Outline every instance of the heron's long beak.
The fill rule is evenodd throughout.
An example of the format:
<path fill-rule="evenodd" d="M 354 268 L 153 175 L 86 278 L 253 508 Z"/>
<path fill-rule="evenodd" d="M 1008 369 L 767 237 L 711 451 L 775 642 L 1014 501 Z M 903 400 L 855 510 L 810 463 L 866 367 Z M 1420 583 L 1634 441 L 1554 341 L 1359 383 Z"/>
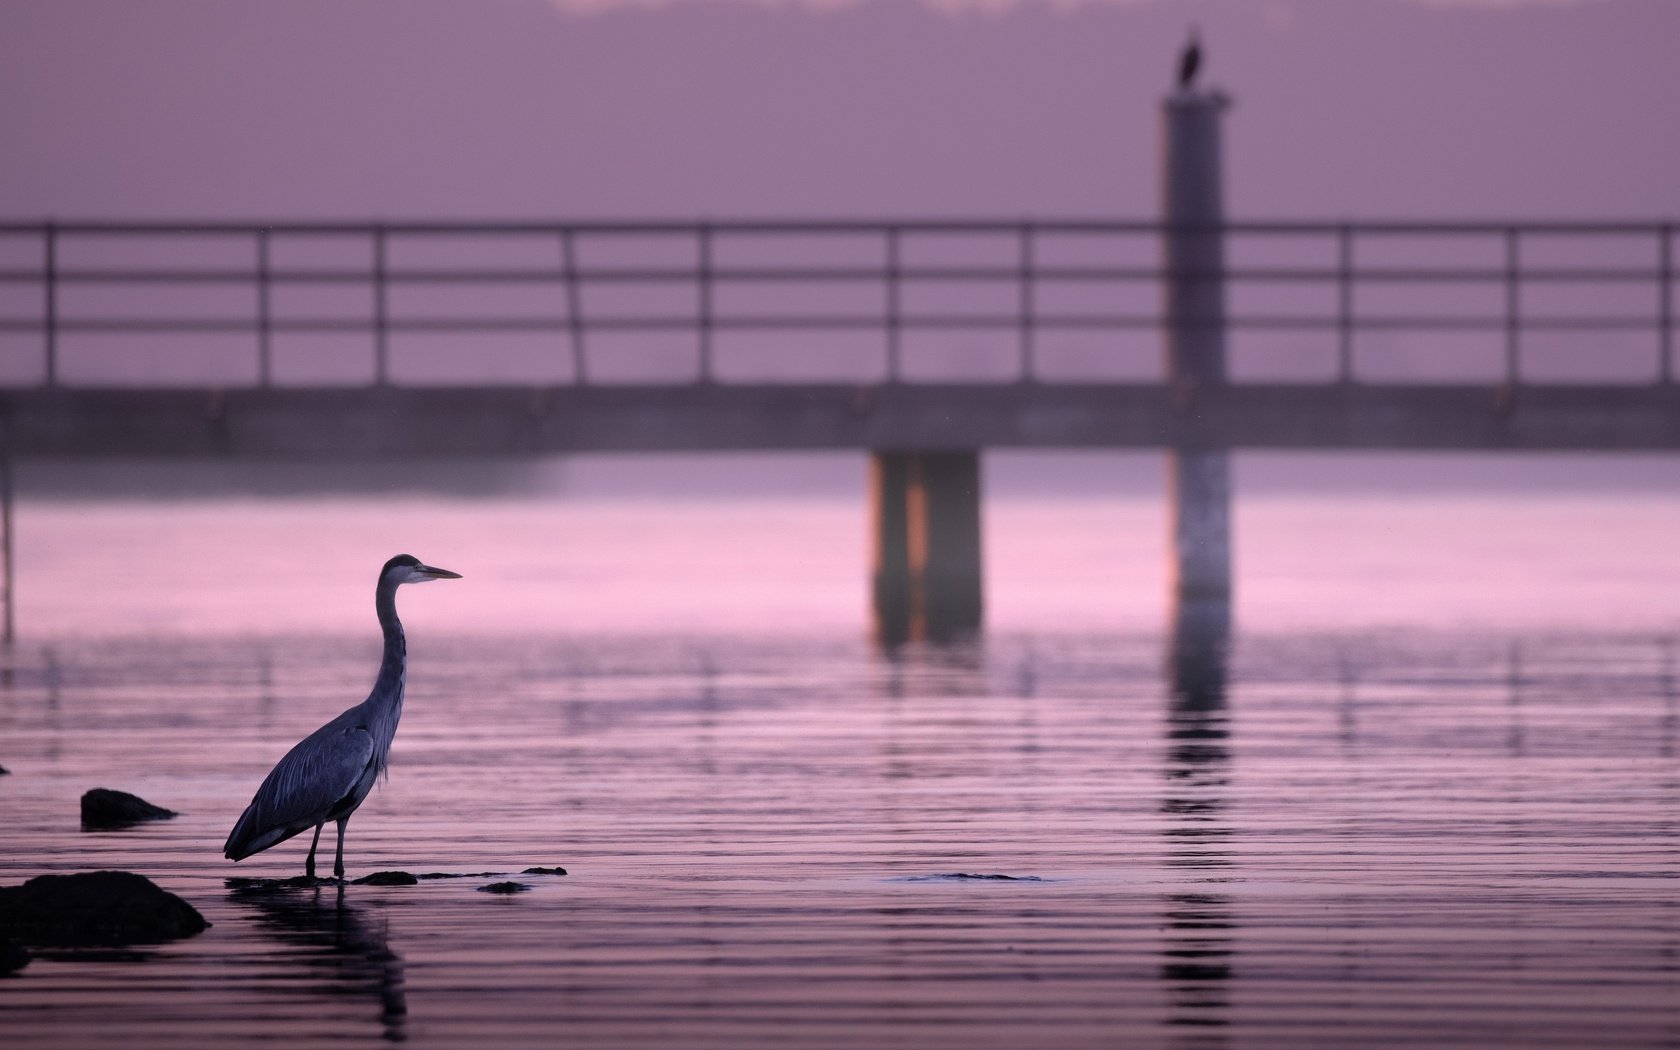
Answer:
<path fill-rule="evenodd" d="M 422 564 L 414 567 L 416 571 L 432 579 L 460 579 L 461 575 L 451 571 Z"/>

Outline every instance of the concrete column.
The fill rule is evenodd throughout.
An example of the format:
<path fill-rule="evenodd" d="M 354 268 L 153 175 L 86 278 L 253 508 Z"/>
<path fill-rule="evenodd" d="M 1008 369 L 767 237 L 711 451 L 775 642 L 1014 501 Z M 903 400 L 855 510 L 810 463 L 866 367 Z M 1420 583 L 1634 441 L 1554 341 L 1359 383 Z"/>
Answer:
<path fill-rule="evenodd" d="M 1171 714 L 1176 722 L 1189 719 L 1200 713 L 1224 711 L 1230 627 L 1229 604 L 1213 601 L 1181 601 L 1173 611 L 1168 653 L 1168 675 L 1171 685 Z"/>
<path fill-rule="evenodd" d="M 972 636 L 982 624 L 979 452 L 876 452 L 873 458 L 873 501 L 875 536 L 873 597 L 877 638 L 889 646 L 909 641 L 949 642 Z"/>
<path fill-rule="evenodd" d="M 13 477 L 13 449 L 10 405 L 0 406 L 0 586 L 3 590 L 3 606 L 0 610 L 0 642 L 9 647 L 15 640 L 14 500 L 15 496 Z"/>
<path fill-rule="evenodd" d="M 1226 381 L 1223 233 L 1220 117 L 1229 102 L 1222 93 L 1191 89 L 1177 91 L 1163 102 L 1162 221 L 1169 226 L 1163 242 L 1166 375 L 1181 413 L 1194 414 L 1199 391 Z M 1189 602 L 1210 602 L 1227 608 L 1231 597 L 1230 488 L 1227 450 L 1185 440 L 1168 453 L 1172 509 L 1174 606 Z"/>
<path fill-rule="evenodd" d="M 910 639 L 913 615 L 909 533 L 909 505 L 911 454 L 899 452 L 875 452 L 872 457 L 872 513 L 874 530 L 874 555 L 872 594 L 876 639 L 887 645 L 900 644 Z"/>

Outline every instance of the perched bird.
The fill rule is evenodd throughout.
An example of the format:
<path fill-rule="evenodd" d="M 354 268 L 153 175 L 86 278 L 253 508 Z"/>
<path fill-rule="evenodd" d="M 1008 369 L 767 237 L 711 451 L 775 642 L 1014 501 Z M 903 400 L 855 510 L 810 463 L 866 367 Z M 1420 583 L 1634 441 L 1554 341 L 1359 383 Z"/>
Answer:
<path fill-rule="evenodd" d="M 1178 68 L 1178 87 L 1182 90 L 1189 90 L 1200 67 L 1202 54 L 1197 30 L 1192 26 L 1189 38 L 1180 54 Z"/>
<path fill-rule="evenodd" d="M 343 879 L 343 849 L 346 824 L 386 767 L 388 754 L 400 717 L 406 677 L 406 643 L 395 609 L 395 593 L 401 584 L 460 578 L 457 573 L 424 565 L 407 554 L 392 557 L 381 569 L 376 588 L 376 612 L 385 638 L 381 666 L 368 699 L 337 716 L 291 749 L 268 774 L 228 837 L 223 854 L 236 862 L 277 844 L 313 826 L 315 832 L 306 862 L 306 875 L 315 876 L 315 856 L 321 830 L 327 821 L 337 821 L 338 836 L 334 876 Z"/>

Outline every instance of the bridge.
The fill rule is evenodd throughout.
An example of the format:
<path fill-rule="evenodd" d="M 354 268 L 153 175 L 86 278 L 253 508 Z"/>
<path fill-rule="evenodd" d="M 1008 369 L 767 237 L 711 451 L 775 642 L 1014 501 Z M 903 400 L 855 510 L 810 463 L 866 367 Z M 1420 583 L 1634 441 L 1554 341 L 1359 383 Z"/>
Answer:
<path fill-rule="evenodd" d="M 1680 402 L 1675 343 L 1675 222 L 1238 222 L 1224 218 L 1219 166 L 1220 97 L 1181 92 L 1163 105 L 1165 197 L 1159 219 L 415 222 L 14 222 L 0 224 L 0 438 L 10 610 L 10 460 L 20 456 L 366 457 L 535 455 L 592 451 L 855 448 L 875 455 L 876 613 L 886 637 L 914 637 L 979 626 L 978 451 L 988 448 L 1162 448 L 1173 456 L 1179 597 L 1222 602 L 1229 596 L 1228 449 L 1680 450 Z"/>
<path fill-rule="evenodd" d="M 1150 220 L 619 222 L 613 223 L 9 223 L 0 227 L 10 266 L 0 266 L 3 402 L 14 455 L 459 456 L 658 449 L 1172 447 L 1188 441 L 1231 448 L 1476 449 L 1680 449 L 1674 332 L 1674 223 L 1225 222 L 1203 229 Z M 1186 385 L 1167 373 L 1165 333 L 1217 323 L 1234 345 L 1253 337 L 1254 374 Z M 1170 317 L 1164 290 L 1172 283 L 1218 285 L 1237 308 L 1213 319 Z M 1217 239 L 1237 262 L 1207 271 L 1171 266 L 1161 247 L 1173 239 Z M 1417 347 L 1435 351 L 1435 374 L 1415 374 Z M 313 355 L 316 378 L 289 363 Z M 514 368 L 486 361 L 501 349 Z"/>

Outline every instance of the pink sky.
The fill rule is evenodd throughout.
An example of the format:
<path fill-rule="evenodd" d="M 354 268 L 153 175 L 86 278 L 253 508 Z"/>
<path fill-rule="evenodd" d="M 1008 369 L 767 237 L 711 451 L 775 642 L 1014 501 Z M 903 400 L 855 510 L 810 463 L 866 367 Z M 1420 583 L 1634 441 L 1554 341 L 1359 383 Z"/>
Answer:
<path fill-rule="evenodd" d="M 1189 21 L 1203 26 L 1210 78 L 1238 98 L 1229 123 L 1230 210 L 1241 217 L 1651 217 L 1680 215 L 1679 2 L 1644 0 L 1571 3 L 1392 0 L 1182 0 L 1071 3 L 989 0 L 633 3 L 616 0 L 148 0 L 0 0 L 1 215 L 8 217 L 720 217 L 782 215 L 1148 216 L 1154 211 L 1156 106 Z"/>

